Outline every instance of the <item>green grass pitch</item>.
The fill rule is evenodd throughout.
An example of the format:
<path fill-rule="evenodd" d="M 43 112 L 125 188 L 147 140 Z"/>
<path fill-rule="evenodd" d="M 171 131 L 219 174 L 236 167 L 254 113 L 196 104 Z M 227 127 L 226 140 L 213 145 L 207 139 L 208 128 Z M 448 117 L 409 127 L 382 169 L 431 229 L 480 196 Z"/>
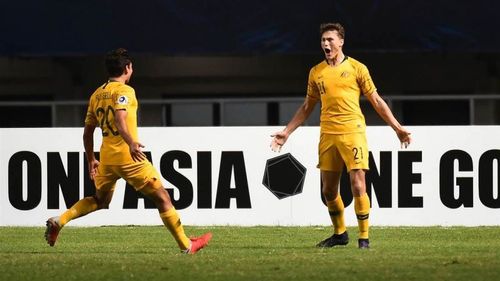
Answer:
<path fill-rule="evenodd" d="M 468 280 L 500 280 L 500 227 L 372 227 L 370 232 L 371 250 L 357 250 L 357 228 L 349 228 L 351 242 L 345 247 L 326 249 L 317 249 L 314 244 L 330 235 L 331 227 L 236 227 L 228 226 L 206 227 L 185 227 L 187 235 L 198 235 L 210 230 L 215 235 L 209 246 L 196 255 L 191 256 L 180 254 L 175 242 L 164 227 L 155 226 L 89 227 L 66 227 L 62 231 L 55 247 L 48 247 L 43 237 L 44 227 L 0 227 L 0 280 L 87 280 L 91 281 L 104 280 L 183 280 L 365 280 Z"/>

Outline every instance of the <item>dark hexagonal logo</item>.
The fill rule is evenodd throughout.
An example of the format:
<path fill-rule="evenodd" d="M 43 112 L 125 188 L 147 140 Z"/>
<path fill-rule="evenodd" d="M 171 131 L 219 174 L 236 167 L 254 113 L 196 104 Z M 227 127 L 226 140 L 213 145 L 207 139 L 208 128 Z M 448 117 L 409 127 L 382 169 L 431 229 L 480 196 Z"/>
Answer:
<path fill-rule="evenodd" d="M 267 160 L 266 163 L 263 180 L 263 185 L 268 189 L 279 199 L 281 199 L 301 193 L 302 191 L 306 173 L 306 168 L 295 158 L 289 153 L 284 154 Z"/>

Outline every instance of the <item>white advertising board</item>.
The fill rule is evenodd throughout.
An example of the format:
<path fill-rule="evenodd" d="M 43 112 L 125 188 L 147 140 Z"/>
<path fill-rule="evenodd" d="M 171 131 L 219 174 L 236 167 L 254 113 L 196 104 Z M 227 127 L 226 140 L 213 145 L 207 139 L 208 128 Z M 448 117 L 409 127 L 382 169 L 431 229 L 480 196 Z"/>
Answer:
<path fill-rule="evenodd" d="M 172 192 L 172 197 L 185 225 L 331 225 L 327 210 L 321 199 L 319 171 L 316 167 L 319 127 L 301 127 L 294 132 L 280 153 L 272 152 L 269 147 L 271 139 L 270 135 L 283 127 L 211 127 L 167 128 L 150 127 L 139 129 L 140 140 L 154 165 L 160 172 L 164 186 Z M 466 225 L 500 225 L 500 186 L 498 178 L 500 171 L 500 126 L 431 126 L 426 127 L 409 127 L 414 141 L 408 149 L 401 149 L 397 137 L 389 127 L 368 127 L 367 132 L 370 154 L 370 170 L 367 174 L 367 186 L 372 202 L 370 225 L 391 226 Z M 42 226 L 48 217 L 60 214 L 79 199 L 92 194 L 93 184 L 88 180 L 82 142 L 83 128 L 20 128 L 16 129 L 0 129 L 0 225 Z M 109 208 L 72 221 L 71 225 L 89 226 L 100 225 L 141 225 L 162 224 L 157 211 L 121 179 Z M 302 192 L 279 200 L 263 183 L 267 160 L 290 152 L 306 169 Z M 341 188 L 346 207 L 345 218 L 348 225 L 357 225 L 347 180 Z M 274 183 L 281 178 L 290 179 L 294 173 L 271 174 Z M 95 145 L 99 151 L 100 135 L 96 130 Z"/>

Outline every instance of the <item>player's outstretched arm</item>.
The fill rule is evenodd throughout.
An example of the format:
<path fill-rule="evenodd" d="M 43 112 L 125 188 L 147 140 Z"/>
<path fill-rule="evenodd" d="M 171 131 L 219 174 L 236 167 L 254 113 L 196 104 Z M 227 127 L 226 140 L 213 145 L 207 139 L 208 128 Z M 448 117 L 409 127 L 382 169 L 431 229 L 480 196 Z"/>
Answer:
<path fill-rule="evenodd" d="M 306 96 L 304 103 L 299 107 L 295 114 L 284 129 L 275 133 L 270 136 L 273 137 L 270 146 L 273 152 L 280 152 L 282 147 L 286 142 L 291 133 L 307 120 L 314 108 L 318 100 L 310 97 Z"/>
<path fill-rule="evenodd" d="M 379 115 L 387 124 L 393 128 L 397 135 L 401 143 L 401 147 L 407 148 L 410 144 L 412 140 L 411 133 L 407 130 L 397 121 L 392 112 L 384 100 L 380 96 L 376 91 L 367 97 L 368 99 L 376 111 Z"/>

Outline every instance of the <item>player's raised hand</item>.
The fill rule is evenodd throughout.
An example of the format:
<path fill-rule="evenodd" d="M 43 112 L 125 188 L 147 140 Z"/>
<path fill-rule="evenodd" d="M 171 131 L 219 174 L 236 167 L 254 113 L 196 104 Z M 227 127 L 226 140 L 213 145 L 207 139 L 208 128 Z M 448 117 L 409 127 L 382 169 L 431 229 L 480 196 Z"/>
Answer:
<path fill-rule="evenodd" d="M 280 152 L 282 147 L 285 143 L 287 140 L 289 136 L 289 134 L 284 131 L 280 131 L 271 135 L 273 138 L 270 145 L 272 151 L 276 152 Z"/>
<path fill-rule="evenodd" d="M 95 176 L 97 172 L 97 169 L 100 163 L 98 160 L 94 159 L 94 160 L 88 163 L 89 175 L 92 181 L 93 179 L 94 181 Z"/>
<path fill-rule="evenodd" d="M 401 143 L 401 148 L 407 148 L 410 144 L 412 140 L 411 135 L 412 134 L 403 127 L 402 127 L 396 131 L 396 133 Z"/>
<path fill-rule="evenodd" d="M 137 162 L 140 161 L 146 160 L 147 159 L 145 154 L 142 152 L 142 148 L 146 147 L 145 146 L 138 142 L 134 142 L 131 146 L 129 146 L 132 159 Z"/>

